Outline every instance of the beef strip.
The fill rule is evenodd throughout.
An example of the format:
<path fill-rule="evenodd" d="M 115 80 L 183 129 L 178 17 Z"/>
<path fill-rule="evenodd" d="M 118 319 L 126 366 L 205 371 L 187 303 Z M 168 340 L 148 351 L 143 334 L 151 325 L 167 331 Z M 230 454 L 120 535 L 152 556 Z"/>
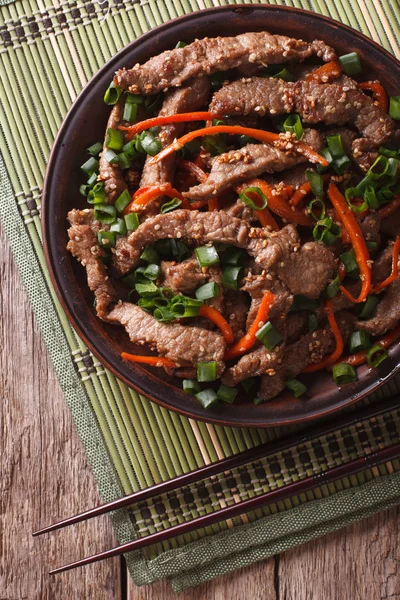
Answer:
<path fill-rule="evenodd" d="M 107 312 L 109 305 L 117 300 L 117 296 L 116 291 L 109 279 L 106 267 L 101 259 L 107 254 L 99 247 L 96 233 L 100 228 L 100 224 L 93 220 L 93 211 L 86 209 L 81 211 L 74 209 L 68 213 L 68 219 L 71 226 L 68 230 L 69 242 L 67 248 L 78 260 L 86 269 L 88 283 L 89 289 L 95 293 L 97 314 L 102 320 L 107 320 Z"/>
<path fill-rule="evenodd" d="M 373 99 L 358 89 L 352 89 L 336 83 L 322 84 L 301 80 L 293 83 L 271 78 L 260 78 L 255 77 L 236 81 L 223 87 L 215 93 L 209 110 L 223 114 L 244 114 L 275 115 L 293 112 L 298 113 L 304 123 L 314 124 L 322 122 L 328 125 L 342 126 L 349 123 L 358 130 L 362 137 L 353 141 L 352 152 L 355 159 L 364 170 L 368 168 L 377 148 L 391 137 L 394 125 L 392 119 L 374 103 Z"/>
<path fill-rule="evenodd" d="M 196 257 L 192 257 L 179 263 L 172 261 L 161 261 L 161 267 L 163 278 L 163 286 L 171 289 L 174 293 L 191 294 L 201 285 L 207 281 L 208 277 L 207 273 L 203 273 Z"/>
<path fill-rule="evenodd" d="M 240 358 L 236 364 L 223 374 L 222 380 L 225 385 L 232 386 L 252 376 L 258 376 L 266 373 L 269 368 L 273 370 L 272 374 L 275 374 L 274 367 L 282 361 L 284 350 L 284 342 L 276 347 L 273 351 L 268 351 L 266 347 L 262 346 Z"/>
<path fill-rule="evenodd" d="M 184 196 L 197 201 L 209 198 L 234 185 L 257 176 L 263 173 L 271 173 L 283 171 L 301 163 L 307 162 L 307 158 L 293 150 L 285 151 L 271 145 L 263 144 L 250 144 L 238 150 L 233 150 L 215 157 L 212 163 L 211 171 L 206 181 L 194 187 L 183 193 Z M 316 150 L 320 149 L 322 145 L 319 133 L 314 130 L 305 130 L 302 140 Z"/>
<path fill-rule="evenodd" d="M 395 237 L 400 235 L 400 210 L 397 210 L 395 213 L 383 219 L 381 225 L 381 232 L 391 237 Z"/>
<path fill-rule="evenodd" d="M 377 307 L 376 312 L 374 317 L 365 321 L 357 321 L 358 328 L 367 332 L 375 336 L 379 336 L 394 328 L 400 322 L 400 275 L 397 279 L 386 288 L 387 291 L 382 292 L 381 299 Z"/>
<path fill-rule="evenodd" d="M 104 182 L 104 187 L 106 195 L 105 200 L 106 203 L 113 204 L 122 192 L 128 187 L 123 176 L 122 171 L 118 164 L 111 165 L 105 158 L 105 153 L 107 149 L 105 141 L 104 142 L 103 149 L 100 156 L 99 163 L 99 180 Z M 108 128 L 116 129 L 122 119 L 124 106 L 122 97 L 117 104 L 112 109 L 107 124 L 106 131 L 107 133 Z"/>
<path fill-rule="evenodd" d="M 286 344 L 291 344 L 298 340 L 300 336 L 306 334 L 308 327 L 308 317 L 309 313 L 306 311 L 302 311 L 295 313 L 290 313 L 287 317 L 285 324 L 285 328 Z"/>
<path fill-rule="evenodd" d="M 248 330 L 254 321 L 262 299 L 266 291 L 270 291 L 275 297 L 269 312 L 269 318 L 274 319 L 280 319 L 284 318 L 290 309 L 293 301 L 293 296 L 283 283 L 274 275 L 264 270 L 259 274 L 254 274 L 250 272 L 245 277 L 241 290 L 247 292 L 251 298 L 251 304 L 247 315 L 246 330 Z"/>
<path fill-rule="evenodd" d="M 231 328 L 233 332 L 235 342 L 242 337 L 243 337 L 246 332 L 246 322 L 249 305 L 246 294 L 243 292 L 235 290 L 225 290 L 225 301 L 224 316 Z"/>
<path fill-rule="evenodd" d="M 381 220 L 377 212 L 371 213 L 365 216 L 363 220 L 360 223 L 360 227 L 362 231 L 364 237 L 366 241 L 376 242 L 376 243 L 380 244 L 380 230 Z"/>
<path fill-rule="evenodd" d="M 301 61 L 313 55 L 317 55 L 325 61 L 332 60 L 335 56 L 334 50 L 321 41 L 315 40 L 310 43 L 278 35 L 273 35 L 267 32 L 249 32 L 233 37 L 202 38 L 182 48 L 167 51 L 152 58 L 143 65 L 136 64 L 131 70 L 124 69 L 117 71 L 114 80 L 115 85 L 134 93 L 147 94 L 153 94 L 165 90 L 170 87 L 178 87 L 189 78 L 198 77 L 238 67 L 244 64 L 280 64 L 293 59 Z"/>
<path fill-rule="evenodd" d="M 284 389 L 286 381 L 296 377 L 310 364 L 317 363 L 327 354 L 333 351 L 335 343 L 333 335 L 329 327 L 318 329 L 303 336 L 299 340 L 292 344 L 287 346 L 281 361 L 270 362 L 268 374 L 262 376 L 260 390 L 258 396 L 264 400 L 268 400 L 274 397 Z M 354 315 L 345 311 L 341 311 L 336 317 L 345 344 L 354 329 L 355 319 Z"/>
<path fill-rule="evenodd" d="M 387 246 L 383 251 L 374 261 L 372 265 L 371 272 L 373 285 L 379 283 L 383 281 L 390 275 L 392 268 L 392 262 L 393 250 L 392 246 Z"/>
<path fill-rule="evenodd" d="M 218 372 L 222 372 L 224 367 L 223 358 L 226 347 L 224 339 L 220 334 L 213 331 L 209 331 L 195 326 L 183 325 L 175 323 L 162 323 L 133 303 L 119 302 L 110 312 L 108 316 L 109 321 L 124 326 L 132 342 L 142 345 L 146 343 L 160 355 L 168 358 L 180 366 L 195 365 L 199 362 L 205 362 L 216 361 L 218 365 Z"/>
<path fill-rule="evenodd" d="M 227 208 L 223 209 L 231 216 L 243 220 L 250 224 L 257 221 L 258 219 L 256 212 L 239 199 Z"/>

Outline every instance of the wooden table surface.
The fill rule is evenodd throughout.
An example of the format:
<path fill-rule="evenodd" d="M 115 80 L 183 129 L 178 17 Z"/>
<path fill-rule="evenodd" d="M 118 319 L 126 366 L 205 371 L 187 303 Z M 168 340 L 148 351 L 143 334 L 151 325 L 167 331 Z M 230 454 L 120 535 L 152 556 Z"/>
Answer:
<path fill-rule="evenodd" d="M 0 234 L 0 400 L 0 600 L 169 600 L 177 597 L 167 581 L 139 588 L 133 585 L 120 559 L 115 559 L 49 578 L 47 569 L 116 544 L 109 518 L 105 517 L 35 540 L 31 536 L 32 531 L 56 519 L 70 515 L 99 503 L 99 496 L 80 441 L 75 430 L 29 304 L 4 236 Z M 400 508 L 395 508 L 270 559 L 220 578 L 179 595 L 180 600 L 315 600 L 400 600 Z"/>

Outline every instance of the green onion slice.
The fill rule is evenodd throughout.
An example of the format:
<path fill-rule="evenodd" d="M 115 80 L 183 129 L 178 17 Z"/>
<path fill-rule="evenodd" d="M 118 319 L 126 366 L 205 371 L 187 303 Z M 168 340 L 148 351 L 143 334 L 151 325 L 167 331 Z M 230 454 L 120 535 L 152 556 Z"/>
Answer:
<path fill-rule="evenodd" d="M 95 204 L 94 211 L 94 216 L 96 220 L 102 223 L 109 224 L 113 223 L 115 220 L 117 215 L 115 207 L 111 205 L 105 203 Z"/>
<path fill-rule="evenodd" d="M 149 282 L 145 283 L 138 283 L 134 286 L 137 292 L 140 296 L 147 297 L 153 296 L 158 294 L 158 290 L 157 286 L 153 283 L 152 282 Z"/>
<path fill-rule="evenodd" d="M 314 313 L 312 313 L 308 315 L 308 330 L 311 331 L 315 331 L 318 327 L 318 319 L 316 314 Z"/>
<path fill-rule="evenodd" d="M 364 198 L 369 208 L 374 210 L 378 208 L 379 208 L 380 203 L 375 191 L 375 190 L 372 186 L 368 186 L 366 189 L 364 194 Z"/>
<path fill-rule="evenodd" d="M 125 214 L 124 218 L 126 226 L 128 232 L 136 230 L 139 226 L 139 218 L 137 213 L 130 213 L 126 215 Z"/>
<path fill-rule="evenodd" d="M 308 168 L 305 172 L 307 180 L 310 184 L 313 193 L 319 200 L 323 194 L 323 179 L 321 174 Z"/>
<path fill-rule="evenodd" d="M 345 154 L 342 142 L 341 135 L 339 134 L 335 134 L 337 135 L 331 135 L 327 136 L 327 140 L 328 147 L 333 158 L 335 159 L 340 158 L 345 155 Z"/>
<path fill-rule="evenodd" d="M 307 388 L 301 381 L 294 379 L 292 379 L 285 382 L 285 386 L 293 392 L 295 398 L 297 398 L 304 394 L 307 390 Z"/>
<path fill-rule="evenodd" d="M 148 279 L 154 281 L 159 277 L 161 273 L 161 269 L 159 265 L 157 264 L 149 264 L 145 269 L 143 275 Z"/>
<path fill-rule="evenodd" d="M 255 186 L 251 186 L 239 194 L 240 199 L 249 207 L 254 210 L 262 210 L 267 207 L 268 202 L 267 198 L 260 188 Z M 250 192 L 252 194 L 257 194 L 260 200 L 260 201 L 257 205 L 249 196 Z"/>
<path fill-rule="evenodd" d="M 86 149 L 86 150 L 91 156 L 96 157 L 98 156 L 102 149 L 102 143 L 100 142 L 96 142 L 98 143 L 95 143 Z"/>
<path fill-rule="evenodd" d="M 324 148 L 318 153 L 325 158 L 328 163 L 328 165 L 327 166 L 323 166 L 320 164 L 317 165 L 317 170 L 318 172 L 322 172 L 326 170 L 332 165 L 334 160 L 329 148 Z"/>
<path fill-rule="evenodd" d="M 186 47 L 187 44 L 186 43 L 182 41 L 178 41 L 178 42 L 175 47 L 175 49 L 178 49 Z"/>
<path fill-rule="evenodd" d="M 325 217 L 326 211 L 326 207 L 324 201 L 319 198 L 314 198 L 316 199 L 311 200 L 308 206 L 308 211 L 311 216 L 317 221 L 323 220 Z M 321 213 L 317 216 L 314 212 L 314 207 L 319 208 Z"/>
<path fill-rule="evenodd" d="M 256 386 L 257 381 L 255 377 L 249 377 L 247 378 L 241 382 L 241 384 L 245 392 L 248 393 Z"/>
<path fill-rule="evenodd" d="M 195 379 L 184 379 L 182 382 L 182 386 L 184 391 L 191 394 L 195 395 L 195 394 L 200 392 L 201 388 L 197 380 Z"/>
<path fill-rule="evenodd" d="M 351 334 L 349 341 L 349 346 L 350 352 L 355 353 L 360 351 L 369 349 L 372 345 L 371 337 L 369 333 L 362 331 L 356 331 Z"/>
<path fill-rule="evenodd" d="M 200 267 L 206 267 L 219 264 L 220 261 L 219 256 L 214 246 L 204 246 L 195 248 L 195 254 L 199 263 Z"/>
<path fill-rule="evenodd" d="M 222 255 L 221 262 L 223 265 L 240 266 L 244 264 L 246 258 L 247 252 L 243 249 L 232 246 L 228 246 L 224 251 Z"/>
<path fill-rule="evenodd" d="M 340 175 L 344 174 L 345 172 L 351 168 L 352 163 L 350 159 L 347 155 L 343 155 L 342 157 L 334 159 L 335 160 L 331 163 L 336 173 Z"/>
<path fill-rule="evenodd" d="M 122 170 L 129 169 L 132 165 L 132 161 L 130 157 L 126 154 L 122 152 L 118 154 L 118 164 Z"/>
<path fill-rule="evenodd" d="M 108 105 L 115 105 L 118 101 L 122 93 L 122 88 L 115 86 L 114 82 L 112 82 L 109 87 L 106 91 L 104 95 L 104 102 Z"/>
<path fill-rule="evenodd" d="M 115 207 L 118 213 L 118 214 L 122 214 L 126 207 L 130 204 L 131 200 L 131 196 L 128 191 L 129 190 L 124 190 L 117 199 L 115 203 Z"/>
<path fill-rule="evenodd" d="M 92 204 L 96 204 L 103 203 L 106 197 L 106 193 L 104 187 L 104 183 L 102 182 L 98 182 L 93 186 L 91 190 L 89 190 L 87 198 L 88 203 Z"/>
<path fill-rule="evenodd" d="M 118 219 L 113 223 L 112 223 L 110 227 L 110 231 L 114 232 L 118 235 L 124 235 L 128 232 L 127 231 L 126 225 L 124 219 L 120 218 L 116 218 Z"/>
<path fill-rule="evenodd" d="M 379 302 L 379 297 L 370 295 L 367 298 L 365 302 L 358 304 L 355 310 L 358 314 L 359 319 L 363 320 L 367 320 L 371 318 L 374 314 L 377 306 Z"/>
<path fill-rule="evenodd" d="M 215 381 L 217 376 L 217 364 L 214 360 L 210 362 L 199 362 L 197 365 L 197 380 L 200 382 L 206 382 Z"/>
<path fill-rule="evenodd" d="M 121 131 L 112 129 L 113 128 L 108 128 L 107 130 L 105 144 L 109 149 L 117 151 L 121 150 L 123 146 L 123 135 Z"/>
<path fill-rule="evenodd" d="M 333 376 L 334 381 L 338 386 L 356 381 L 357 379 L 357 373 L 354 367 L 345 363 L 340 363 L 333 366 L 332 370 Z"/>
<path fill-rule="evenodd" d="M 154 137 L 148 130 L 142 138 L 141 137 L 140 143 L 142 148 L 147 154 L 151 156 L 155 156 L 161 151 L 162 147 L 161 142 Z"/>
<path fill-rule="evenodd" d="M 332 299 L 338 295 L 341 284 L 341 282 L 339 276 L 337 275 L 335 279 L 331 282 L 328 284 L 323 293 L 324 298 L 328 299 Z"/>
<path fill-rule="evenodd" d="M 219 399 L 230 404 L 233 403 L 238 393 L 238 391 L 236 388 L 227 386 L 226 385 L 222 383 L 219 388 L 217 392 L 217 395 Z"/>
<path fill-rule="evenodd" d="M 203 301 L 217 296 L 219 292 L 219 287 L 218 283 L 214 282 L 210 282 L 201 286 L 195 291 L 195 295 L 197 299 L 203 300 Z"/>
<path fill-rule="evenodd" d="M 400 120 L 400 96 L 391 96 L 390 99 L 389 111 L 389 115 L 392 119 L 396 120 Z"/>
<path fill-rule="evenodd" d="M 339 61 L 346 75 L 352 76 L 362 72 L 362 66 L 358 55 L 355 51 L 350 53 L 339 57 Z"/>
<path fill-rule="evenodd" d="M 389 159 L 382 155 L 380 155 L 374 162 L 370 168 L 367 173 L 367 177 L 372 180 L 381 179 L 386 173 L 389 167 Z M 390 160 L 395 160 L 394 158 Z"/>
<path fill-rule="evenodd" d="M 229 265 L 224 267 L 222 272 L 221 281 L 223 287 L 230 289 L 239 289 L 244 273 L 244 268 L 240 266 L 231 266 Z"/>
<path fill-rule="evenodd" d="M 156 307 L 153 313 L 154 318 L 160 322 L 170 322 L 175 320 L 175 316 L 171 313 L 168 307 Z"/>
<path fill-rule="evenodd" d="M 135 120 L 137 116 L 138 104 L 130 103 L 126 102 L 124 108 L 123 117 L 123 121 L 130 122 L 136 121 Z"/>
<path fill-rule="evenodd" d="M 158 264 L 160 263 L 160 259 L 158 254 L 155 249 L 151 247 L 147 247 L 143 252 L 140 257 L 140 260 L 150 264 L 155 263 L 153 264 Z"/>
<path fill-rule="evenodd" d="M 94 173 L 98 173 L 99 165 L 99 163 L 97 159 L 93 157 L 91 157 L 81 166 L 81 170 L 89 176 L 87 177 L 91 177 Z"/>
<path fill-rule="evenodd" d="M 299 115 L 295 114 L 290 114 L 283 123 L 283 130 L 290 133 L 295 134 L 298 139 L 302 138 L 303 132 L 303 126 Z"/>
<path fill-rule="evenodd" d="M 271 350 L 277 346 L 282 340 L 282 335 L 275 328 L 269 320 L 257 331 L 256 336 L 264 345 L 267 349 Z"/>
<path fill-rule="evenodd" d="M 327 245 L 333 245 L 340 236 L 341 234 L 341 229 L 329 216 L 317 222 L 317 223 L 314 227 L 313 232 L 313 236 L 316 241 L 320 241 Z"/>
<path fill-rule="evenodd" d="M 399 151 L 398 149 L 394 147 L 380 146 L 378 152 L 382 155 L 386 156 L 388 158 L 398 158 L 399 156 Z"/>
<path fill-rule="evenodd" d="M 375 344 L 367 353 L 367 362 L 371 367 L 375 368 L 379 366 L 383 361 L 387 359 L 389 355 L 387 351 L 378 344 Z"/>
<path fill-rule="evenodd" d="M 272 79 L 273 78 L 281 79 L 287 82 L 292 82 L 296 81 L 296 80 L 293 74 L 285 67 L 284 68 L 274 75 L 272 75 Z"/>
<path fill-rule="evenodd" d="M 104 158 L 110 165 L 118 164 L 119 159 L 117 153 L 114 151 L 110 149 L 106 149 L 104 153 Z"/>
<path fill-rule="evenodd" d="M 358 269 L 358 264 L 356 258 L 355 251 L 352 249 L 340 255 L 340 258 L 344 265 L 346 270 L 346 273 L 350 273 L 355 270 Z"/>
<path fill-rule="evenodd" d="M 216 393 L 213 389 L 206 389 L 194 395 L 196 396 L 196 397 L 200 402 L 204 408 L 208 408 L 214 405 L 218 402 L 218 397 Z"/>
<path fill-rule="evenodd" d="M 115 246 L 115 233 L 111 231 L 99 231 L 97 235 L 98 242 L 100 247 L 104 249 L 107 249 Z"/>
<path fill-rule="evenodd" d="M 182 200 L 181 200 L 177 198 L 174 198 L 169 201 L 163 204 L 160 210 L 160 213 L 163 214 L 170 212 L 178 208 L 182 204 Z"/>

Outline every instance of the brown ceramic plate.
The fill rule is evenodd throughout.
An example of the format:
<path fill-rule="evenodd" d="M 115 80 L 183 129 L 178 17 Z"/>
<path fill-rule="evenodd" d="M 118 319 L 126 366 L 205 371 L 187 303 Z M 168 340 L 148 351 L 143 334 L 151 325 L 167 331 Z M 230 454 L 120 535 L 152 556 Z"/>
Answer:
<path fill-rule="evenodd" d="M 400 93 L 395 83 L 400 80 L 400 63 L 379 46 L 361 34 L 331 19 L 302 10 L 273 6 L 229 6 L 196 12 L 167 23 L 142 36 L 122 50 L 95 75 L 75 102 L 64 121 L 51 153 L 44 187 L 43 206 L 43 229 L 48 266 L 59 298 L 71 322 L 83 340 L 104 365 L 128 385 L 165 407 L 191 417 L 225 425 L 263 427 L 299 422 L 319 417 L 340 409 L 372 392 L 399 369 L 400 343 L 391 352 L 391 356 L 377 370 L 371 371 L 364 367 L 359 368 L 359 382 L 339 388 L 333 383 L 331 375 L 325 372 L 307 376 L 308 393 L 305 399 L 294 399 L 292 394 L 285 392 L 266 404 L 254 406 L 252 397 L 240 396 L 233 406 L 222 402 L 215 408 L 205 411 L 197 400 L 182 391 L 180 381 L 165 375 L 162 369 L 154 369 L 126 363 L 120 359 L 121 351 L 140 352 L 139 348 L 133 346 L 123 329 L 99 322 L 93 309 L 93 294 L 88 290 L 84 269 L 67 253 L 66 212 L 74 207 L 84 207 L 84 201 L 78 190 L 82 180 L 80 170 L 86 148 L 103 136 L 110 108 L 103 103 L 103 95 L 116 70 L 122 67 L 144 62 L 153 55 L 174 47 L 179 40 L 189 42 L 196 38 L 235 35 L 248 31 L 265 30 L 307 40 L 322 39 L 335 48 L 339 55 L 354 51 L 358 52 L 365 69 L 365 79 L 377 77 L 391 95 Z"/>

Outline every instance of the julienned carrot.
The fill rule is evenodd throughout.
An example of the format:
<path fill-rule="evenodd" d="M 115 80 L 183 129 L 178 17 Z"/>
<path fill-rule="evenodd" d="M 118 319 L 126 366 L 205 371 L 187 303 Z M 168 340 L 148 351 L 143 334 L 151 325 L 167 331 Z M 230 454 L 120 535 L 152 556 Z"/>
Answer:
<path fill-rule="evenodd" d="M 270 310 L 275 298 L 274 294 L 268 291 L 264 295 L 254 321 L 246 334 L 225 352 L 224 360 L 230 360 L 239 356 L 240 356 L 249 350 L 254 344 L 256 340 L 256 334 L 261 325 L 267 322 Z"/>
<path fill-rule="evenodd" d="M 208 210 L 211 212 L 215 210 L 220 210 L 220 203 L 218 197 L 213 197 L 208 200 Z"/>
<path fill-rule="evenodd" d="M 123 212 L 123 215 L 129 214 L 135 206 L 144 206 L 152 200 L 165 195 L 172 198 L 179 198 L 182 202 L 182 208 L 189 209 L 191 208 L 190 204 L 187 199 L 183 197 L 181 193 L 177 190 L 169 183 L 165 183 L 157 186 L 147 186 L 136 192 L 132 200 Z"/>
<path fill-rule="evenodd" d="M 339 362 L 348 364 L 353 366 L 357 366 L 365 363 L 367 358 L 367 351 L 360 351 L 360 352 L 341 358 Z M 400 337 L 400 325 L 397 328 L 387 334 L 375 343 L 386 349 L 393 345 Z"/>
<path fill-rule="evenodd" d="M 206 318 L 212 322 L 219 328 L 222 333 L 225 340 L 228 345 L 233 344 L 234 340 L 233 332 L 229 324 L 223 316 L 217 310 L 212 307 L 205 305 L 201 306 L 199 311 L 199 315 Z"/>
<path fill-rule="evenodd" d="M 365 301 L 371 289 L 371 272 L 368 249 L 360 227 L 352 211 L 344 197 L 335 184 L 331 182 L 328 188 L 328 196 L 337 213 L 339 218 L 348 234 L 355 252 L 356 258 L 360 271 L 360 276 L 362 283 L 361 291 L 357 299 L 353 298 L 349 292 L 342 286 L 340 288 L 343 294 L 351 301 L 357 303 Z"/>
<path fill-rule="evenodd" d="M 343 346 L 344 348 L 343 339 L 340 330 L 336 321 L 333 306 L 333 300 L 326 300 L 324 303 L 324 309 L 328 319 L 336 344 L 335 350 L 330 354 L 323 358 L 320 362 L 307 366 L 303 371 L 303 373 L 309 373 L 317 371 L 329 366 L 335 363 L 343 353 Z"/>
<path fill-rule="evenodd" d="M 255 211 L 260 222 L 263 227 L 268 227 L 274 231 L 279 231 L 279 227 L 277 223 L 269 210 L 266 206 L 264 209 L 257 210 Z M 245 182 L 235 187 L 235 191 L 239 194 L 241 193 L 249 187 L 249 183 Z M 256 192 L 249 192 L 250 196 L 255 204 L 257 204 L 257 202 L 262 200 Z"/>
<path fill-rule="evenodd" d="M 254 186 L 259 187 L 268 199 L 268 207 L 273 213 L 290 222 L 306 226 L 313 226 L 313 221 L 300 210 L 294 207 L 291 207 L 287 199 L 282 195 L 278 193 L 272 193 L 277 191 L 262 179 L 253 179 L 246 182 L 244 189 Z"/>
<path fill-rule="evenodd" d="M 178 166 L 189 172 L 190 174 L 194 175 L 199 182 L 202 183 L 209 177 L 200 166 L 195 163 L 195 162 L 183 159 L 178 162 Z"/>
<path fill-rule="evenodd" d="M 130 126 L 119 126 L 119 130 L 128 131 L 127 138 L 131 139 L 136 135 L 144 131 L 153 127 L 176 123 L 196 121 L 206 121 L 214 118 L 221 119 L 221 115 L 215 114 L 208 112 L 197 112 L 176 114 L 165 116 L 158 116 L 142 121 Z"/>
<path fill-rule="evenodd" d="M 372 91 L 373 99 L 378 105 L 381 110 L 387 113 L 389 109 L 389 101 L 388 96 L 385 90 L 382 85 L 378 82 L 370 81 L 366 81 L 368 82 L 363 82 L 359 84 L 359 88 L 363 90 Z"/>
<path fill-rule="evenodd" d="M 172 361 L 164 357 L 148 356 L 139 355 L 135 355 L 124 352 L 120 355 L 125 360 L 136 363 L 141 363 L 150 365 L 158 367 L 164 367 L 175 368 L 178 366 Z"/>
<path fill-rule="evenodd" d="M 155 164 L 166 157 L 180 149 L 187 143 L 199 137 L 207 135 L 213 135 L 219 133 L 224 133 L 234 135 L 245 135 L 259 140 L 265 143 L 272 144 L 280 143 L 284 149 L 286 139 L 283 134 L 279 134 L 258 129 L 239 126 L 223 125 L 216 126 L 203 128 L 190 132 L 176 140 L 151 159 L 150 164 Z M 293 149 L 307 157 L 311 163 L 318 163 L 324 166 L 329 165 L 325 158 L 321 156 L 309 146 L 300 141 L 294 141 L 291 137 L 290 141 Z"/>
<path fill-rule="evenodd" d="M 342 68 L 340 62 L 337 60 L 333 60 L 323 65 L 314 71 L 309 73 L 305 77 L 306 81 L 314 81 L 318 83 L 325 83 L 334 79 L 338 77 L 342 72 Z"/>
<path fill-rule="evenodd" d="M 392 262 L 392 269 L 391 273 L 387 278 L 372 289 L 370 293 L 378 293 L 389 285 L 398 277 L 399 271 L 398 267 L 398 263 L 400 248 L 400 236 L 398 236 L 395 242 L 393 247 Z"/>
<path fill-rule="evenodd" d="M 307 181 L 301 185 L 293 194 L 290 198 L 290 204 L 293 206 L 297 206 L 311 191 L 311 186 L 309 181 Z M 330 175 L 324 175 L 323 178 L 324 182 L 328 181 L 330 177 Z"/>
<path fill-rule="evenodd" d="M 400 195 L 399 193 L 396 197 L 383 207 L 381 208 L 377 211 L 380 218 L 383 219 L 389 216 L 394 213 L 398 209 L 400 209 Z"/>

